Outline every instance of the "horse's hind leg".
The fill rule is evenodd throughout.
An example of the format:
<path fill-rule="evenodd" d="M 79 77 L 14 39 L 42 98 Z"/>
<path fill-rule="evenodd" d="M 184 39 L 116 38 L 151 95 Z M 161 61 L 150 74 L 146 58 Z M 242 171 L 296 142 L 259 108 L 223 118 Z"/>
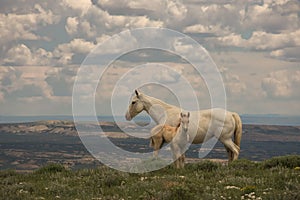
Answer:
<path fill-rule="evenodd" d="M 239 152 L 240 148 L 230 139 L 224 139 L 226 140 L 221 140 L 221 142 L 225 145 L 226 149 L 228 148 L 230 152 L 231 150 L 231 155 L 229 161 L 232 161 L 237 159 L 239 155 Z"/>
<path fill-rule="evenodd" d="M 233 154 L 231 150 L 226 146 L 224 144 L 224 146 L 226 149 L 228 156 L 228 160 L 232 161 L 233 159 Z"/>

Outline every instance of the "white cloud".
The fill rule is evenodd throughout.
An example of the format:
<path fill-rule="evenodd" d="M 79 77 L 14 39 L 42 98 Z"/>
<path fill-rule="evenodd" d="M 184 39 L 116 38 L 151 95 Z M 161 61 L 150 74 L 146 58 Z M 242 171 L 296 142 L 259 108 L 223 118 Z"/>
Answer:
<path fill-rule="evenodd" d="M 144 15 L 138 16 L 130 15 L 113 15 L 108 12 L 101 9 L 101 8 L 94 6 L 89 7 L 88 11 L 84 15 L 73 17 L 69 17 L 66 24 L 65 28 L 68 34 L 78 37 L 83 37 L 91 39 L 94 39 L 104 34 L 113 34 L 118 33 L 123 30 L 132 28 L 153 27 L 162 27 L 164 22 L 157 20 L 151 20 L 148 16 Z"/>
<path fill-rule="evenodd" d="M 168 24 L 172 26 L 176 21 L 177 23 L 179 22 L 185 19 L 185 18 L 187 14 L 187 9 L 185 5 L 181 2 L 177 0 L 173 1 L 168 0 L 166 5 L 167 19 L 166 18 L 167 24 Z"/>
<path fill-rule="evenodd" d="M 280 71 L 271 72 L 267 77 L 262 80 L 262 88 L 265 92 L 268 97 L 274 98 L 285 98 L 285 99 L 289 98 L 300 97 L 299 87 L 300 83 L 300 71 L 294 71 L 294 72 L 286 70 L 278 70 Z"/>
<path fill-rule="evenodd" d="M 272 4 L 274 3 L 269 4 L 265 3 L 264 5 L 258 5 L 248 6 L 244 17 L 243 24 L 244 28 L 248 29 L 257 30 L 268 32 L 275 33 L 281 32 L 285 30 L 295 30 L 298 26 L 299 28 L 297 11 L 293 11 L 291 8 L 287 9 L 285 8 L 285 4 Z"/>
<path fill-rule="evenodd" d="M 18 44 L 20 45 L 15 46 L 8 50 L 5 56 L 4 62 L 5 64 L 14 65 L 24 66 L 29 65 L 50 65 L 52 61 L 52 53 L 40 48 L 36 50 L 30 50 L 27 46 L 23 44 Z"/>
<path fill-rule="evenodd" d="M 293 62 L 300 62 L 300 56 L 299 58 L 300 52 L 300 48 L 298 45 L 298 47 L 282 48 L 284 49 L 275 50 L 270 53 L 270 56 L 274 58 L 288 61 Z"/>
<path fill-rule="evenodd" d="M 17 82 L 19 79 L 22 73 L 22 72 L 12 67 L 0 67 L 0 97 L 1 95 L 0 101 L 4 101 L 5 99 L 5 94 L 7 94 L 16 88 L 17 84 Z"/>
<path fill-rule="evenodd" d="M 229 27 L 222 27 L 220 24 L 216 25 L 208 25 L 196 24 L 194 25 L 193 25 L 185 27 L 183 31 L 186 33 L 192 33 L 209 34 L 213 34 L 213 36 L 217 36 L 226 35 L 230 33 Z"/>
<path fill-rule="evenodd" d="M 300 29 L 293 32 L 287 32 L 279 34 L 268 33 L 260 31 L 254 31 L 250 39 L 243 39 L 241 35 L 239 34 L 233 33 L 227 36 L 221 37 L 217 40 L 223 45 L 228 46 L 242 47 L 247 49 L 264 50 L 269 50 L 287 47 L 299 46 L 300 44 Z"/>
<path fill-rule="evenodd" d="M 40 98 L 44 99 L 49 97 L 50 89 L 47 85 L 44 80 L 44 71 L 48 68 L 43 66 L 25 67 L 14 67 L 0 66 L 0 91 L 1 95 L 0 96 L 4 97 L 4 102 L 16 101 L 23 100 L 30 100 L 31 98 L 35 99 Z"/>
<path fill-rule="evenodd" d="M 72 64 L 72 59 L 75 54 L 87 54 L 91 52 L 95 46 L 95 44 L 91 42 L 78 38 L 76 38 L 74 39 L 68 43 L 61 44 L 57 46 L 53 53 L 54 57 L 57 58 L 58 65 L 59 64 L 65 65 L 68 64 Z"/>
<path fill-rule="evenodd" d="M 75 11 L 80 15 L 82 15 L 86 13 L 92 4 L 91 0 L 75 0 L 77 1 L 69 0 L 62 0 L 61 2 L 62 6 L 66 6 L 71 8 L 71 9 Z"/>
<path fill-rule="evenodd" d="M 113 37 L 108 37 L 105 35 L 99 38 L 97 38 L 97 42 L 98 40 L 100 45 L 99 47 L 98 45 L 93 53 L 97 55 L 114 54 L 120 53 L 122 52 L 126 52 L 130 50 L 135 49 L 139 47 L 139 45 L 135 36 L 132 35 L 130 31 L 127 31 L 120 34 L 112 36 Z M 109 39 L 109 40 L 106 39 L 110 38 Z"/>
<path fill-rule="evenodd" d="M 183 69 L 181 68 L 163 68 L 160 70 L 156 72 L 158 73 L 153 74 L 153 79 L 161 83 L 177 83 L 180 78 L 183 72 Z M 152 69 L 154 69 L 158 67 L 159 69 L 159 65 L 157 65 L 157 66 Z"/>
<path fill-rule="evenodd" d="M 220 69 L 221 75 L 222 73 L 223 81 L 224 81 L 226 90 L 231 98 L 234 97 L 240 96 L 244 94 L 246 94 L 245 93 L 247 89 L 246 84 L 242 81 L 241 81 L 239 76 L 236 74 L 234 74 L 227 69 L 229 68 L 221 67 Z"/>
<path fill-rule="evenodd" d="M 68 34 L 70 35 L 74 35 L 78 30 L 78 23 L 79 25 L 78 18 L 76 17 L 68 17 L 66 23 L 65 28 Z"/>
<path fill-rule="evenodd" d="M 16 14 L 12 13 L 6 14 L 0 13 L 0 25 L 1 29 L 0 36 L 0 44 L 4 44 L 10 42 L 14 40 L 31 40 L 46 39 L 41 36 L 37 35 L 34 31 L 35 31 L 40 27 L 47 26 L 47 25 L 56 23 L 59 21 L 59 17 L 53 14 L 51 10 L 46 10 L 42 8 L 39 4 L 34 4 L 34 12 L 32 13 L 20 14 Z"/>
<path fill-rule="evenodd" d="M 61 97 L 66 96 L 71 96 L 72 94 L 73 85 L 74 83 L 78 66 L 67 66 L 69 67 L 59 68 L 54 68 L 46 72 L 46 76 L 45 80 L 46 82 L 50 87 L 52 89 L 51 96 L 57 96 Z"/>

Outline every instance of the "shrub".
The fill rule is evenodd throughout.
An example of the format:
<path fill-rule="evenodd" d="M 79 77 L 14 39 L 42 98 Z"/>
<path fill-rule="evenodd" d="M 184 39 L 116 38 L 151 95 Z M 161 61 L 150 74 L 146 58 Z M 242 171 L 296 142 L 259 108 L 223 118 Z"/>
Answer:
<path fill-rule="evenodd" d="M 209 172 L 217 170 L 219 168 L 220 164 L 210 161 L 204 161 L 196 164 L 188 165 L 186 166 L 187 170 L 191 170 L 193 171 L 197 170 L 198 171 L 204 171 Z"/>
<path fill-rule="evenodd" d="M 103 181 L 103 185 L 107 187 L 109 187 L 120 186 L 123 180 L 122 177 L 115 175 L 112 175 L 104 177 Z"/>
<path fill-rule="evenodd" d="M 252 161 L 244 159 L 238 159 L 240 160 L 236 160 L 228 164 L 229 168 L 234 169 L 246 170 L 255 169 L 257 168 L 258 164 Z"/>
<path fill-rule="evenodd" d="M 35 172 L 36 173 L 41 174 L 52 173 L 65 172 L 67 171 L 64 166 L 56 163 L 52 163 L 47 165 L 43 167 L 42 167 Z"/>
<path fill-rule="evenodd" d="M 291 156 L 275 157 L 270 159 L 263 162 L 262 165 L 264 169 L 266 169 L 276 167 L 280 167 L 289 168 L 293 169 L 300 166 L 300 156 L 296 155 L 289 155 Z"/>
<path fill-rule="evenodd" d="M 195 199 L 191 193 L 188 187 L 182 185 L 179 185 L 175 186 L 171 188 L 164 194 L 164 198 L 163 199 L 177 200 L 188 199 Z"/>

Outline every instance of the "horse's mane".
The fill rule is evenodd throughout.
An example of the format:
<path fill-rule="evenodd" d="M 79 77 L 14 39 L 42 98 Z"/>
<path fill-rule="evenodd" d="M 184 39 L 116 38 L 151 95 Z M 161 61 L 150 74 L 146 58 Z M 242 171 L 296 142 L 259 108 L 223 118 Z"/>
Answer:
<path fill-rule="evenodd" d="M 176 107 L 176 106 L 169 104 L 161 100 L 154 97 L 153 97 L 143 94 L 146 98 L 146 99 L 150 99 L 151 101 L 155 101 L 156 102 L 163 105 L 168 108 L 172 108 Z"/>

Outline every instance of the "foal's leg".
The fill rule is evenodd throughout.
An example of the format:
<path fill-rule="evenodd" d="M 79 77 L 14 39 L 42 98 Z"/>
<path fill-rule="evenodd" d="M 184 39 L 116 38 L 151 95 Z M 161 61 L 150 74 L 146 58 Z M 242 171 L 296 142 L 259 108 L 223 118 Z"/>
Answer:
<path fill-rule="evenodd" d="M 161 137 L 156 137 L 154 136 L 152 140 L 153 140 L 153 147 L 154 149 L 153 156 L 156 160 L 158 158 L 158 154 L 163 142 L 163 138 Z"/>
<path fill-rule="evenodd" d="M 179 147 L 176 143 L 175 145 L 173 140 L 171 144 L 171 148 L 173 156 L 174 164 L 175 168 L 179 169 L 181 165 L 180 163 L 181 161 L 181 156 Z"/>
<path fill-rule="evenodd" d="M 180 168 L 184 168 L 185 162 L 185 154 L 183 153 L 180 157 Z"/>

